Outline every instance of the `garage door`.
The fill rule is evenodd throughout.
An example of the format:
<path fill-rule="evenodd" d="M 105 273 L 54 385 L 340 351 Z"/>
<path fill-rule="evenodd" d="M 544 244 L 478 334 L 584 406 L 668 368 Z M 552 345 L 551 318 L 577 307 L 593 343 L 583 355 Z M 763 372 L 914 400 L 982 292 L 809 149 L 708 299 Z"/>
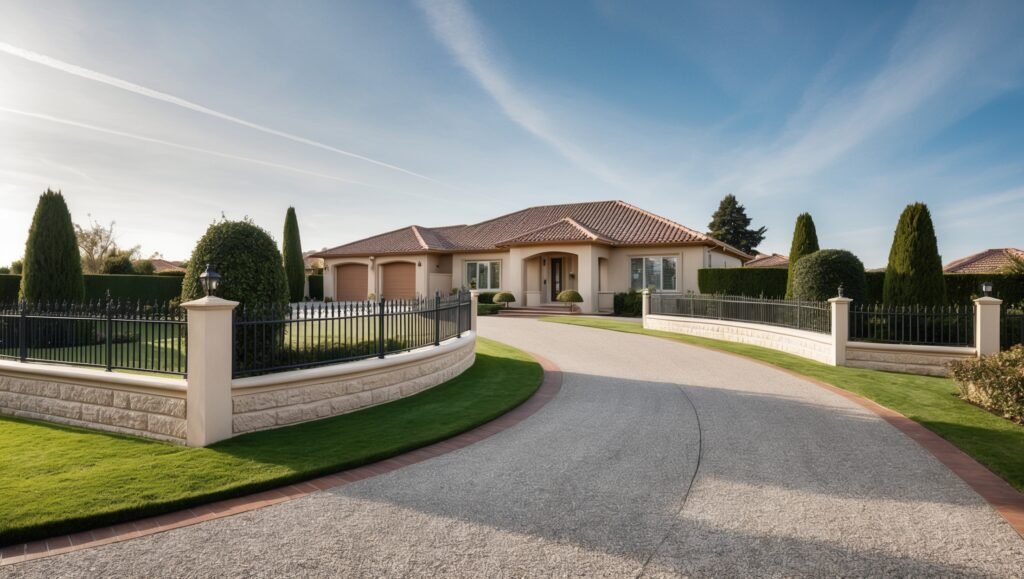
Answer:
<path fill-rule="evenodd" d="M 411 299 L 416 297 L 416 285 L 415 281 L 416 265 L 412 263 L 391 263 L 382 266 L 382 289 L 383 297 L 387 299 Z"/>
<path fill-rule="evenodd" d="M 345 264 L 336 268 L 336 284 L 335 299 L 339 301 L 362 301 L 368 299 L 368 269 L 366 265 L 358 264 Z"/>

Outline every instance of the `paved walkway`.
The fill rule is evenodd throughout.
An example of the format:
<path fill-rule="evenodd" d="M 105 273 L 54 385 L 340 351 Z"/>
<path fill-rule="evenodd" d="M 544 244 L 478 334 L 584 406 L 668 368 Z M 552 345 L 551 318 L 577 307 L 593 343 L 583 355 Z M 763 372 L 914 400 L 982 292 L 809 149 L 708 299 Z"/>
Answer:
<path fill-rule="evenodd" d="M 562 392 L 540 411 L 517 426 L 467 448 L 390 473 L 264 509 L 153 536 L 0 569 L 0 574 L 15 576 L 351 576 L 578 576 L 897 575 L 1024 576 L 1024 541 L 964 483 L 919 446 L 874 415 L 840 397 L 788 375 L 737 358 L 658 339 L 522 319 L 480 319 L 482 334 L 546 355 L 564 369 Z"/>

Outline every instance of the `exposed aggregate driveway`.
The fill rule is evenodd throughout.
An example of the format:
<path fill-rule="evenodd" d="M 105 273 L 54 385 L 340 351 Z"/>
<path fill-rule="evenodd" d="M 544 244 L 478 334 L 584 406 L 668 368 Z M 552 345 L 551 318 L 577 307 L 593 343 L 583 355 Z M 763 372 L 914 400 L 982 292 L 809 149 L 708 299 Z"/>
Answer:
<path fill-rule="evenodd" d="M 560 394 L 531 418 L 476 445 L 386 474 L 268 508 L 134 540 L 0 569 L 0 575 L 35 577 L 76 576 L 118 577 L 441 576 L 508 577 L 587 576 L 1024 576 L 1024 540 L 968 487 L 923 449 L 875 415 L 838 396 L 792 376 L 735 357 L 654 338 L 520 319 L 480 318 L 481 334 L 545 356 L 563 368 L 564 380 Z"/>

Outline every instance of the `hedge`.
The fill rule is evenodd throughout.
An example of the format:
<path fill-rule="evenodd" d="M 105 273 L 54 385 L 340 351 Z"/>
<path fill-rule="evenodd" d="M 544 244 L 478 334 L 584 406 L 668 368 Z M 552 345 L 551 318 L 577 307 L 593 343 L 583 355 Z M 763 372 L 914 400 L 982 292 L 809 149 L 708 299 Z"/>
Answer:
<path fill-rule="evenodd" d="M 324 288 L 323 284 L 324 282 L 323 275 L 308 275 L 309 295 L 310 298 L 316 300 L 322 300 L 324 296 Z"/>
<path fill-rule="evenodd" d="M 114 275 L 102 274 L 84 274 L 85 300 L 92 301 L 105 299 L 109 289 L 111 297 L 116 299 L 149 302 L 165 302 L 179 297 L 183 278 L 178 276 Z M 21 275 L 0 275 L 0 303 L 9 303 L 17 301 Z"/>
<path fill-rule="evenodd" d="M 883 299 L 885 271 L 870 271 L 865 273 L 867 302 L 873 304 L 882 303 Z"/>
<path fill-rule="evenodd" d="M 478 304 L 493 304 L 493 298 L 498 292 L 489 291 L 491 292 L 479 292 L 478 297 Z"/>
<path fill-rule="evenodd" d="M 619 293 L 615 294 L 613 300 L 613 313 L 618 316 L 635 317 L 642 317 L 642 306 L 643 302 L 641 293 L 631 289 L 629 292 Z"/>
<path fill-rule="evenodd" d="M 946 289 L 947 301 L 952 304 L 960 304 L 967 303 L 982 295 L 981 284 L 986 281 L 991 281 L 993 285 L 992 296 L 1001 299 L 1007 304 L 1019 304 L 1024 303 L 1024 274 L 946 274 L 944 278 Z"/>
<path fill-rule="evenodd" d="M 780 268 L 708 268 L 698 270 L 698 285 L 700 293 L 773 298 L 777 299 L 785 297 L 787 284 L 788 269 Z"/>
<path fill-rule="evenodd" d="M 807 255 L 795 263 L 793 279 L 793 299 L 808 301 L 824 301 L 837 296 L 842 287 L 842 295 L 860 303 L 867 300 L 865 270 L 863 263 L 853 254 L 847 250 L 825 249 Z"/>

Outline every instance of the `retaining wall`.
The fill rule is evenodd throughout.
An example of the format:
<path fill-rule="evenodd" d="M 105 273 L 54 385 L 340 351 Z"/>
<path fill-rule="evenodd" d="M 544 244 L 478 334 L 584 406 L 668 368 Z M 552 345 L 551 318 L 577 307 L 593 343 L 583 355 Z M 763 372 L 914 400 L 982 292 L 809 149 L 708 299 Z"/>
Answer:
<path fill-rule="evenodd" d="M 846 353 L 846 365 L 851 367 L 934 376 L 948 376 L 947 364 L 953 361 L 973 358 L 977 357 L 976 349 L 970 348 L 871 343 L 859 342 L 848 342 Z"/>

